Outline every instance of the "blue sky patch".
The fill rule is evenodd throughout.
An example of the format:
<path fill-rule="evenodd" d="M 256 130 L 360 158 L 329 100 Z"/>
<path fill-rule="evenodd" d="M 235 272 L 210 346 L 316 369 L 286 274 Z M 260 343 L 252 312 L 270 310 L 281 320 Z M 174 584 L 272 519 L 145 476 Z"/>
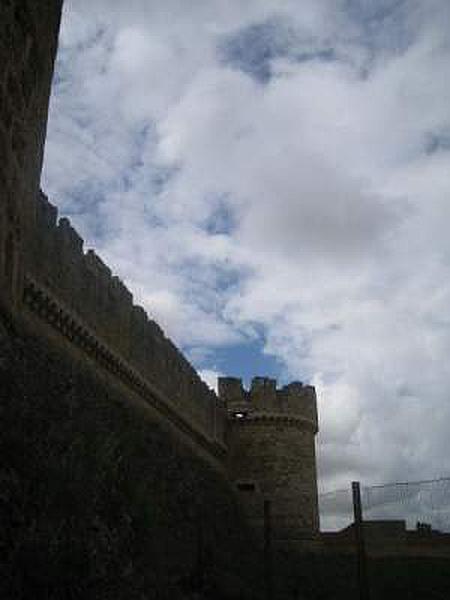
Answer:
<path fill-rule="evenodd" d="M 288 58 L 294 62 L 302 62 L 312 60 L 330 61 L 336 58 L 333 48 L 313 49 L 306 51 L 296 31 L 282 19 L 274 18 L 264 22 L 248 26 L 225 38 L 218 47 L 219 57 L 224 64 L 240 70 L 261 83 L 266 83 L 272 78 L 272 61 L 278 58 Z"/>
<path fill-rule="evenodd" d="M 226 376 L 239 377 L 243 379 L 245 385 L 248 385 L 253 377 L 258 376 L 266 376 L 281 379 L 282 375 L 282 365 L 273 355 L 263 354 L 263 340 L 255 340 L 246 343 L 215 349 L 209 360 L 207 365 L 202 365 L 202 368 L 210 368 L 218 371 Z"/>

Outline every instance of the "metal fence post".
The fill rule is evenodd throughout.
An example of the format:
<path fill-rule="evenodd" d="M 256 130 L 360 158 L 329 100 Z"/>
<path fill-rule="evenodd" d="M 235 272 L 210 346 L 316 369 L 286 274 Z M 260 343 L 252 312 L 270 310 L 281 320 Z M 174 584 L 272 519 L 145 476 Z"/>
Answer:
<path fill-rule="evenodd" d="M 273 600 L 273 585 L 272 562 L 272 534 L 271 511 L 271 504 L 270 500 L 264 500 L 264 560 L 266 600 Z"/>
<path fill-rule="evenodd" d="M 199 511 L 197 515 L 197 567 L 198 585 L 200 589 L 203 587 L 205 575 L 205 559 L 204 544 L 203 525 L 203 521 Z"/>
<path fill-rule="evenodd" d="M 368 579 L 367 560 L 365 545 L 363 523 L 360 486 L 360 482 L 352 482 L 352 493 L 354 516 L 354 524 L 358 571 L 358 576 L 359 596 L 360 600 L 370 600 L 369 583 Z"/>

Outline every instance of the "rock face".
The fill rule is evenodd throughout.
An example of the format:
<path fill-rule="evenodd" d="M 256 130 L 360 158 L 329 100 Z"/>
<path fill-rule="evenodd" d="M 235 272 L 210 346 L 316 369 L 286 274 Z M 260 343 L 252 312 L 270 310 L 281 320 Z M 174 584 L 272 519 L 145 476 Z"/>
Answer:
<path fill-rule="evenodd" d="M 280 389 L 276 389 L 276 380 L 258 377 L 254 378 L 249 391 L 244 391 L 241 380 L 233 378 L 219 378 L 219 395 L 227 404 L 230 423 L 228 438 L 230 475 L 249 520 L 261 536 L 264 528 L 264 501 L 270 502 L 272 536 L 278 542 L 314 538 L 319 532 L 319 522 L 315 449 L 315 435 L 317 431 L 317 414 L 315 390 L 310 386 L 304 386 L 300 383 L 292 383 Z"/>

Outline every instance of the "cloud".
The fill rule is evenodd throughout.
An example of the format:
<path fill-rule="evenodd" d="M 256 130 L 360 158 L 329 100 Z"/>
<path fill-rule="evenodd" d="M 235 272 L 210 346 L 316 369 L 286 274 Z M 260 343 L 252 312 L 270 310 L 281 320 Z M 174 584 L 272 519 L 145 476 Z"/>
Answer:
<path fill-rule="evenodd" d="M 222 376 L 221 373 L 214 370 L 209 369 L 199 370 L 198 372 L 200 376 L 207 385 L 217 393 L 218 391 L 218 378 Z"/>
<path fill-rule="evenodd" d="M 319 469 L 322 489 L 339 487 L 358 477 L 367 482 L 431 478 L 449 473 L 447 440 L 450 332 L 449 309 L 450 244 L 446 227 L 449 221 L 450 113 L 448 26 L 450 11 L 445 1 L 381 2 L 327 2 L 260 1 L 196 2 L 188 7 L 174 0 L 162 4 L 133 0 L 129 2 L 67 2 L 51 108 L 44 183 L 47 192 L 121 276 L 167 333 L 185 348 L 211 386 L 217 352 L 230 352 L 250 339 L 279 364 L 282 379 L 312 380 L 318 389 L 320 414 Z"/>

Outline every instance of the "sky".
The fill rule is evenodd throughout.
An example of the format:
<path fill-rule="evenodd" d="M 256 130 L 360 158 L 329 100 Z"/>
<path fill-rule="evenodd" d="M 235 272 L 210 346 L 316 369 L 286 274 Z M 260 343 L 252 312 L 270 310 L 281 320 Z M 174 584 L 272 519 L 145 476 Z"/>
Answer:
<path fill-rule="evenodd" d="M 241 376 L 246 383 L 256 374 L 277 377 L 281 385 L 296 379 L 316 386 L 319 412 L 318 465 L 320 490 L 346 488 L 355 478 L 368 484 L 450 476 L 450 234 L 450 4 L 445 0 L 193 0 L 189 3 L 178 0 L 66 0 L 53 88 L 42 187 L 52 201 L 131 289 L 135 298 L 173 339 L 211 386 L 218 374 Z"/>

